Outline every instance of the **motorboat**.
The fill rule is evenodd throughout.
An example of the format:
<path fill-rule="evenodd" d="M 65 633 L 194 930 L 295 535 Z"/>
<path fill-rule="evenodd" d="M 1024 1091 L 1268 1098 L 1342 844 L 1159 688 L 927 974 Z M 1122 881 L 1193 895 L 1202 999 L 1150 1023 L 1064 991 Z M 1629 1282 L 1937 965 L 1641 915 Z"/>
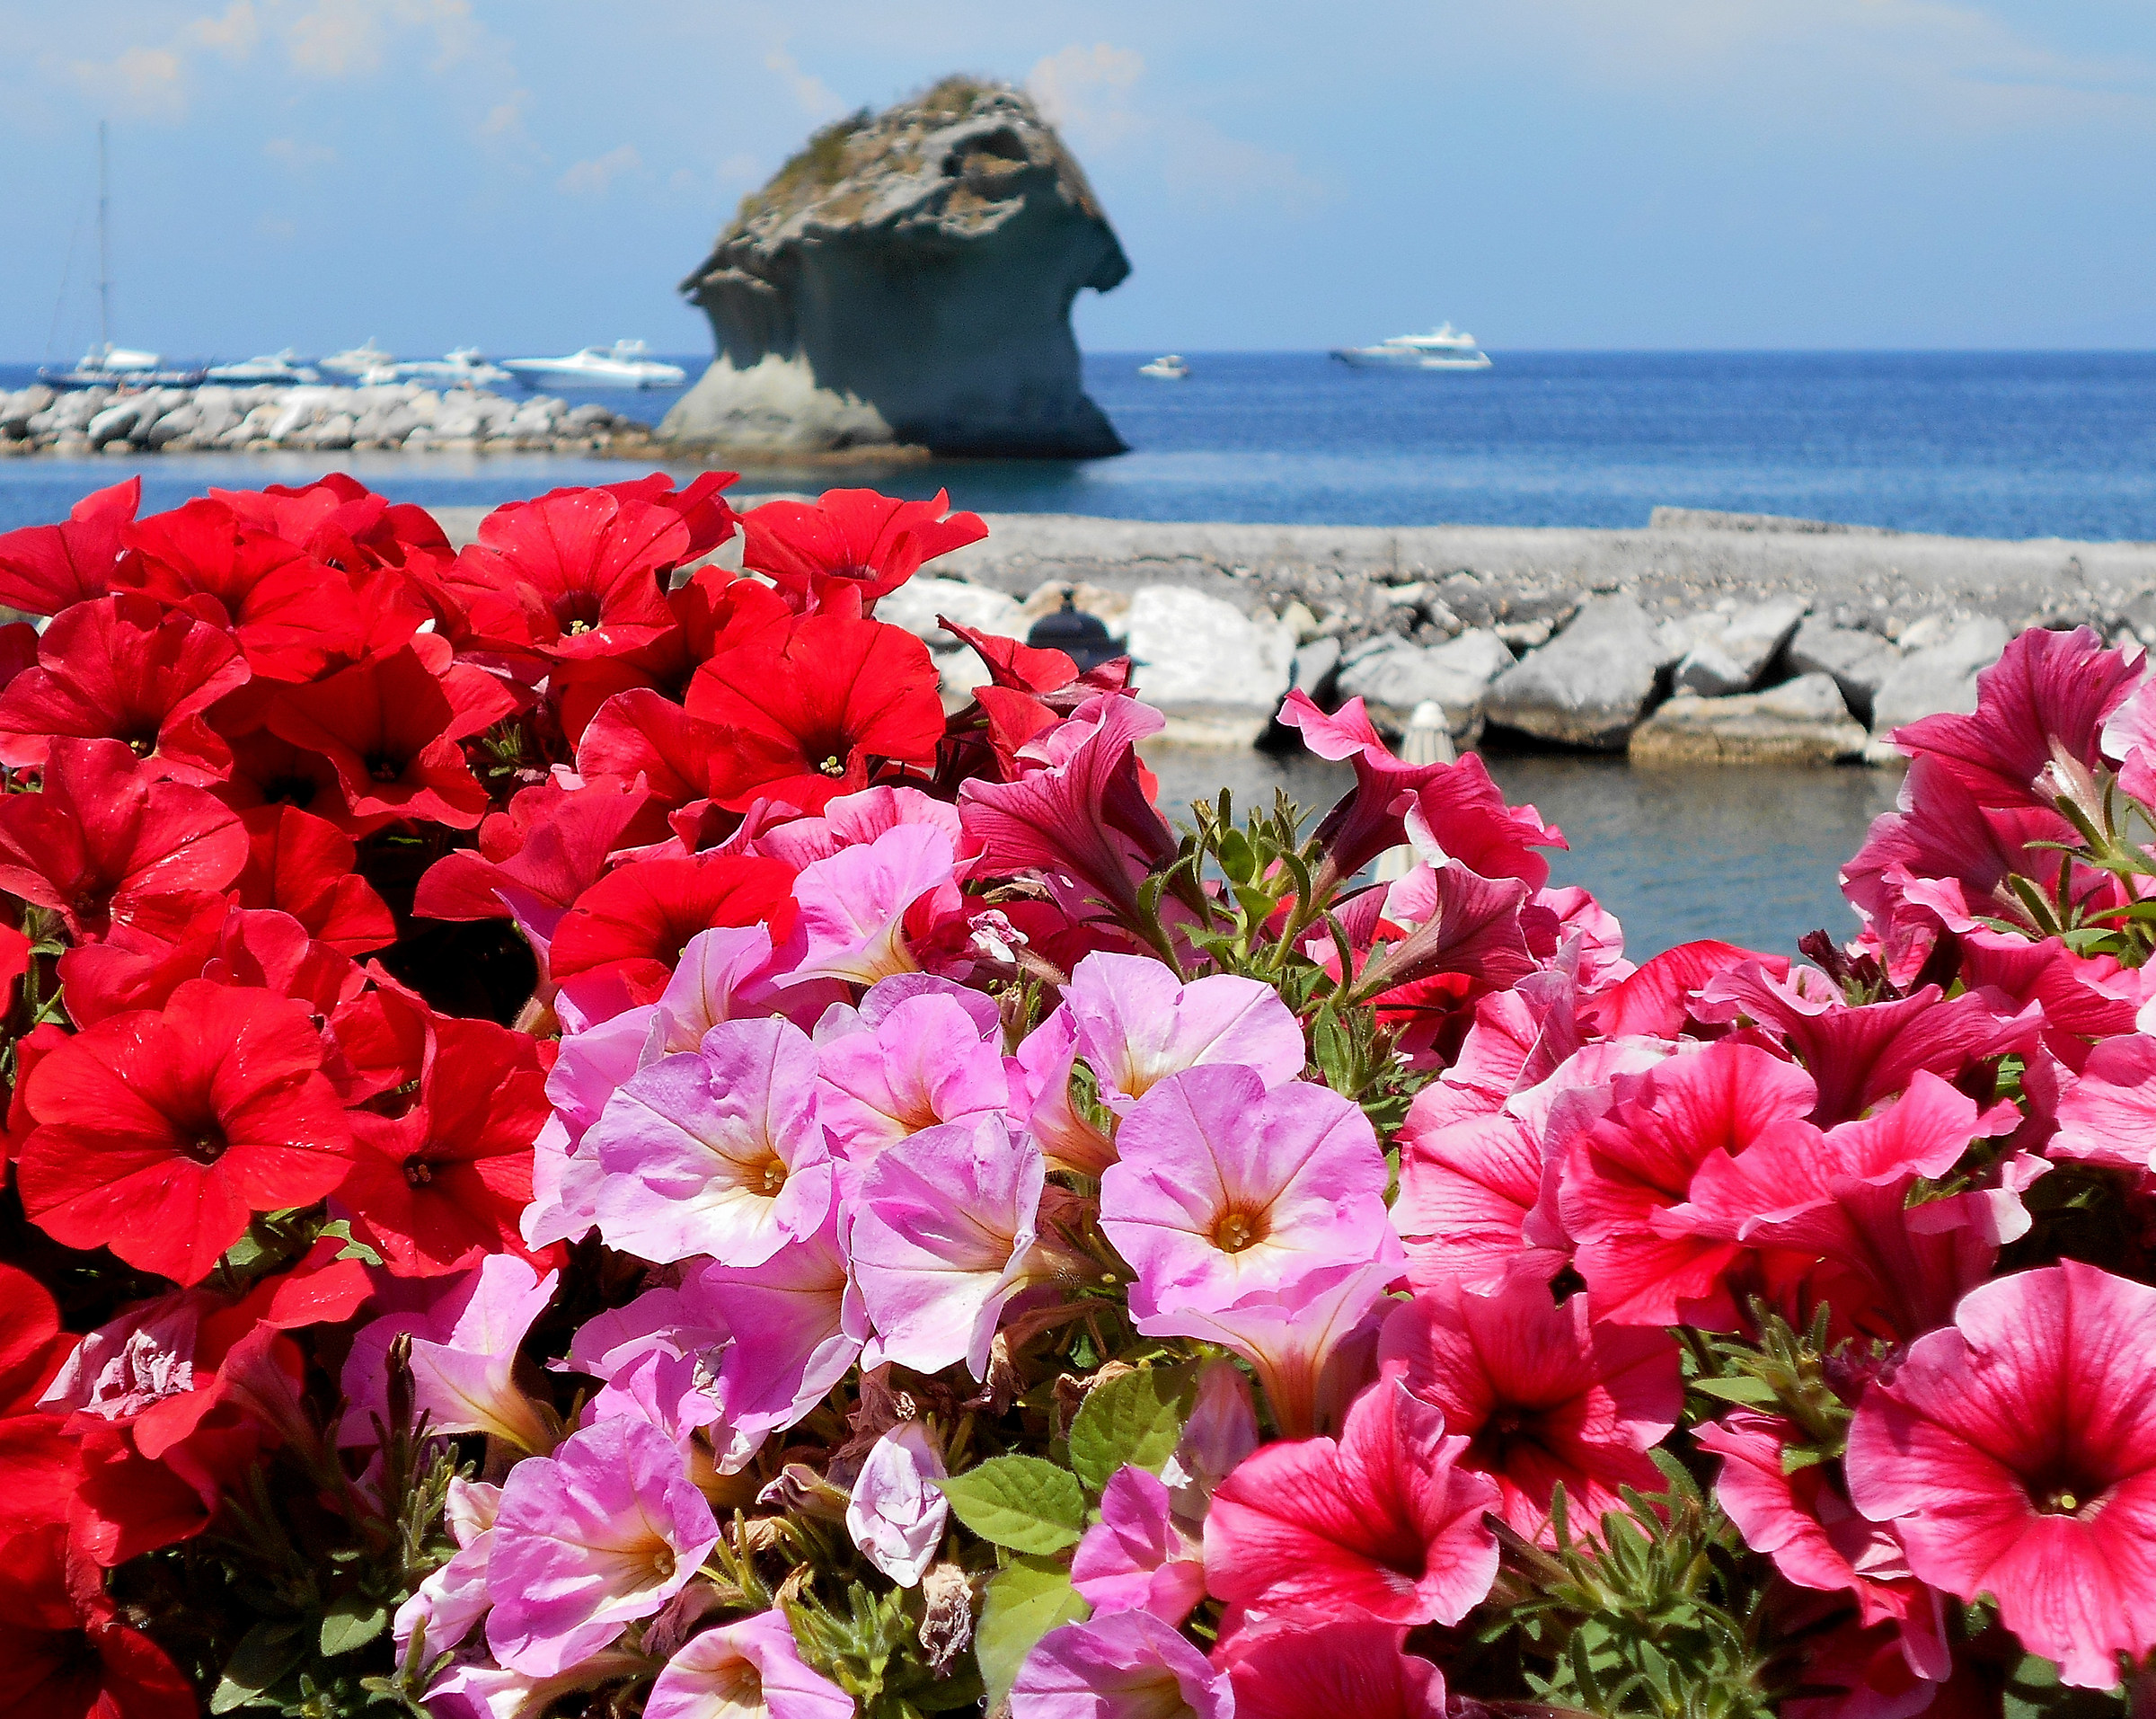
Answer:
<path fill-rule="evenodd" d="M 650 357 L 643 341 L 619 341 L 611 347 L 589 346 L 566 357 L 502 359 L 500 366 L 527 385 L 578 386 L 642 389 L 679 386 L 686 381 L 686 372 L 679 367 Z"/>
<path fill-rule="evenodd" d="M 1429 333 L 1398 335 L 1373 346 L 1333 350 L 1330 356 L 1356 368 L 1428 371 L 1484 370 L 1491 368 L 1491 359 L 1478 347 L 1471 334 L 1454 330 L 1448 321 Z"/>
<path fill-rule="evenodd" d="M 481 388 L 511 381 L 511 372 L 488 359 L 476 347 L 454 349 L 442 359 L 398 362 L 392 367 L 395 379 L 423 382 L 435 386 Z"/>
<path fill-rule="evenodd" d="M 311 384 L 320 382 L 319 373 L 288 347 L 276 354 L 212 366 L 205 372 L 205 379 L 212 383 L 235 385 L 290 384 Z"/>
<path fill-rule="evenodd" d="M 1190 367 L 1180 355 L 1169 354 L 1159 357 L 1138 368 L 1138 375 L 1159 380 L 1186 380 L 1190 376 Z"/>
<path fill-rule="evenodd" d="M 44 367 L 38 371 L 40 380 L 51 386 L 66 389 L 84 389 L 94 387 L 139 388 L 198 385 L 205 379 L 203 369 L 165 366 L 160 353 L 100 343 L 91 349 L 75 368 Z"/>
<path fill-rule="evenodd" d="M 362 345 L 324 357 L 317 362 L 321 371 L 363 378 L 372 373 L 393 367 L 396 362 L 393 355 L 379 348 L 371 336 Z"/>

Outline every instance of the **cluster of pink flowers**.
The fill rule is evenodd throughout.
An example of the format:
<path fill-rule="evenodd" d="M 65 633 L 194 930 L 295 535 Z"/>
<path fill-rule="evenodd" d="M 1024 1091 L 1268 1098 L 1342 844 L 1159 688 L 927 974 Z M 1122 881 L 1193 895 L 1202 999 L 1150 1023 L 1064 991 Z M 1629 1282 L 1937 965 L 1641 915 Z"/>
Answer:
<path fill-rule="evenodd" d="M 659 1719 L 1007 1710 L 1013 1719 L 1265 1719 L 1330 1711 L 1403 1719 L 1527 1708 L 1951 1719 L 2044 1688 L 2116 1688 L 2156 1650 L 2156 681 L 2090 633 L 2024 634 L 1982 681 L 1978 710 L 1906 728 L 1907 788 L 1844 873 L 1863 931 L 1790 959 L 1710 942 L 1629 962 L 1618 924 L 1583 890 L 1548 887 L 1557 829 L 1501 797 L 1480 762 L 1402 764 L 1364 715 L 1292 695 L 1283 718 L 1354 784 L 1311 830 L 1289 809 L 1165 819 L 1136 747 L 1162 727 L 1130 676 L 965 630 L 984 684 L 948 709 L 926 647 L 873 612 L 923 562 L 981 535 L 973 517 L 854 492 L 734 515 L 716 490 L 650 480 L 504 508 L 459 552 L 425 518 L 339 480 L 135 519 L 131 496 L 93 497 L 68 525 L 0 538 L 0 598 L 52 621 L 0 633 L 0 861 L 13 1081 L 0 1421 L 0 1688 L 28 1715 L 184 1713 L 196 1698 L 320 1715 L 393 1699 L 449 1719 L 641 1710 Z M 1363 882 L 1379 854 L 1408 848 L 1404 877 Z"/>

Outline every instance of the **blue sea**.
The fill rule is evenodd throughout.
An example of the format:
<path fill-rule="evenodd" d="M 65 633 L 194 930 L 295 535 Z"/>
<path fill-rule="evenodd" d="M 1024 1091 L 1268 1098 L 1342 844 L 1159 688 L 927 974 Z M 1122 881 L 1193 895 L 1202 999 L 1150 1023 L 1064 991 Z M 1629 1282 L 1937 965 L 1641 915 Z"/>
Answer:
<path fill-rule="evenodd" d="M 1355 372 L 1317 353 L 1191 353 L 1189 380 L 1157 383 L 1136 374 L 1150 353 L 1089 354 L 1086 383 L 1133 451 L 1095 463 L 950 462 L 757 471 L 743 491 L 869 484 L 912 496 L 948 488 L 955 504 L 982 511 L 1048 511 L 1130 518 L 1301 523 L 1643 527 L 1657 504 L 1758 511 L 1964 536 L 2156 540 L 2156 353 L 1515 353 L 1498 350 L 1488 373 L 1422 375 Z M 1635 955 L 1712 934 L 1786 951 L 1810 927 L 1854 930 L 1833 875 L 1895 785 L 1867 772 L 1631 772 L 1615 761 L 1528 758 L 1491 761 L 1508 793 L 1533 800 L 1573 837 L 1557 881 L 1589 883 L 1624 917 Z M 0 460 L 0 529 L 59 517 L 83 492 L 140 470 L 148 508 L 169 507 L 209 486 L 304 481 L 332 461 L 298 455 Z M 619 479 L 619 462 L 520 456 L 356 455 L 336 461 L 396 498 L 432 505 L 490 505 L 558 485 Z M 1224 780 L 1254 796 L 1287 784 L 1313 804 L 1331 795 L 1333 782 L 1257 758 L 1199 753 L 1160 758 L 1170 798 L 1188 798 Z M 655 421 L 674 394 L 578 394 Z M 0 387 L 24 385 L 29 367 L 0 367 Z"/>

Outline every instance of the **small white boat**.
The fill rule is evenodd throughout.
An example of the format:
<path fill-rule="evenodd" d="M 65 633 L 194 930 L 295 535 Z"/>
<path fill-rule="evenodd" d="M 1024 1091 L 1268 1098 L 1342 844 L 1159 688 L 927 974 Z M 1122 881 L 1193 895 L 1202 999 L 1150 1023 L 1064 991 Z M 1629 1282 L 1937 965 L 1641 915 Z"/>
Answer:
<path fill-rule="evenodd" d="M 511 381 L 511 372 L 487 359 L 478 348 L 466 347 L 453 350 L 441 359 L 403 361 L 392 367 L 395 379 L 418 381 L 438 386 L 478 388 Z"/>
<path fill-rule="evenodd" d="M 395 365 L 394 356 L 378 347 L 371 336 L 360 346 L 324 357 L 317 362 L 321 370 L 346 376 L 361 377 Z"/>
<path fill-rule="evenodd" d="M 1333 350 L 1330 356 L 1356 368 L 1430 371 L 1481 370 L 1491 368 L 1491 359 L 1477 346 L 1472 335 L 1454 329 L 1449 322 L 1429 333 L 1396 336 L 1373 346 Z"/>
<path fill-rule="evenodd" d="M 236 385 L 280 384 L 311 384 L 320 382 L 320 374 L 288 347 L 276 354 L 211 366 L 205 373 L 205 379 L 213 383 Z"/>
<path fill-rule="evenodd" d="M 1151 378 L 1163 380 L 1186 380 L 1191 373 L 1188 362 L 1180 355 L 1167 353 L 1138 368 L 1138 374 Z"/>
<path fill-rule="evenodd" d="M 650 357 L 642 341 L 619 341 L 612 347 L 590 346 L 565 357 L 504 359 L 501 367 L 529 386 L 543 383 L 552 385 L 641 389 L 679 386 L 686 381 L 686 373 L 681 368 Z"/>
<path fill-rule="evenodd" d="M 122 348 L 103 342 L 93 347 L 74 368 L 41 368 L 38 377 L 48 385 L 63 388 L 194 386 L 205 378 L 200 368 L 165 368 L 161 354 L 151 351 Z"/>

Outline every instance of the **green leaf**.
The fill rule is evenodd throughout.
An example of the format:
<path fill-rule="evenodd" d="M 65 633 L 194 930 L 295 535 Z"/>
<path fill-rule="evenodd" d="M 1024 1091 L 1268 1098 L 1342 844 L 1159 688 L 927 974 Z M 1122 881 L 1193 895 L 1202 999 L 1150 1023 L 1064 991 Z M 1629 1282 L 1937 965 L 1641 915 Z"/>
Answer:
<path fill-rule="evenodd" d="M 1074 1475 L 1040 1458 L 1012 1455 L 989 1459 L 971 1469 L 937 1483 L 961 1522 L 981 1538 L 1021 1553 L 1046 1555 L 1075 1544 L 1082 1537 L 1086 1500 Z"/>
<path fill-rule="evenodd" d="M 1772 1405 L 1779 1400 L 1773 1384 L 1754 1375 L 1739 1375 L 1732 1377 L 1713 1378 L 1695 1378 L 1690 1382 L 1690 1388 L 1708 1396 L 1736 1404 L 1756 1405 Z"/>
<path fill-rule="evenodd" d="M 213 1694 L 209 1710 L 215 1715 L 257 1704 L 306 1656 L 307 1644 L 294 1624 L 263 1622 L 252 1626 L 237 1644 Z"/>
<path fill-rule="evenodd" d="M 376 1600 L 358 1592 L 344 1595 L 331 1604 L 323 1617 L 319 1637 L 322 1653 L 328 1658 L 352 1652 L 373 1640 L 387 1627 L 390 1617 L 388 1609 Z"/>
<path fill-rule="evenodd" d="M 999 1572 L 986 1585 L 983 1611 L 975 1637 L 976 1655 L 992 1713 L 1003 1706 L 1021 1665 L 1036 1644 L 1052 1629 L 1089 1617 L 1091 1608 L 1072 1586 L 1067 1567 L 1059 1563 L 1021 1556 Z"/>
<path fill-rule="evenodd" d="M 2025 1655 L 2001 1691 L 2002 1719 L 2101 1719 L 2101 1715 L 2120 1715 L 2125 1708 L 2117 1693 L 2067 1688 L 2059 1682 L 2059 1666 L 2040 1655 L 2031 1653 Z"/>
<path fill-rule="evenodd" d="M 1119 1468 L 1131 1464 L 1158 1474 L 1175 1449 L 1196 1395 L 1196 1371 L 1189 1367 L 1146 1367 L 1107 1380 L 1088 1394 L 1074 1420 L 1070 1433 L 1071 1463 L 1079 1478 L 1095 1492 L 1101 1492 Z"/>

